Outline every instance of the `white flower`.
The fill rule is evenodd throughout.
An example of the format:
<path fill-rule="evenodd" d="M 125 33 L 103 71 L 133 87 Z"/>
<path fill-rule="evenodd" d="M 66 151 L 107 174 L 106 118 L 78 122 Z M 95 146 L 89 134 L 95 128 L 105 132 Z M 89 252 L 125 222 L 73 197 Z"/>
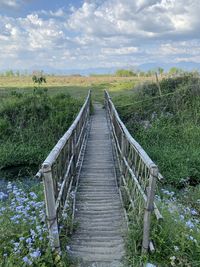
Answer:
<path fill-rule="evenodd" d="M 174 250 L 177 251 L 179 251 L 179 247 L 178 246 L 174 246 Z"/>

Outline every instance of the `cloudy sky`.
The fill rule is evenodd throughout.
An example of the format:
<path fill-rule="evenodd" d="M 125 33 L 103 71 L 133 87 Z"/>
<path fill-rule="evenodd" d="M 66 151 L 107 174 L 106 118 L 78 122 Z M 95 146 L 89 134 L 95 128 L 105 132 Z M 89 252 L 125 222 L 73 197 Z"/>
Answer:
<path fill-rule="evenodd" d="M 112 68 L 113 67 L 117 68 L 126 66 L 130 67 L 153 62 L 158 64 L 188 62 L 200 63 L 200 0 L 82 0 L 0 0 L 0 70 L 11 68 L 14 69 L 27 69 L 47 66 L 57 69 Z"/>

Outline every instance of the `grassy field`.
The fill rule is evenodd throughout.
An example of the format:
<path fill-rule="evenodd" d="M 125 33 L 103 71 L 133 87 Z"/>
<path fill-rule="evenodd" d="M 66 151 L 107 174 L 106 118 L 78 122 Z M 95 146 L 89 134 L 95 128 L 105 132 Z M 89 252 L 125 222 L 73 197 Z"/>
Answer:
<path fill-rule="evenodd" d="M 200 220 L 199 222 L 200 210 L 199 206 L 200 198 L 200 123 L 200 80 L 198 76 L 188 74 L 181 77 L 162 80 L 160 84 L 162 96 L 159 95 L 158 86 L 154 83 L 146 83 L 141 86 L 136 86 L 131 95 L 122 94 L 114 97 L 114 102 L 119 112 L 122 119 L 135 139 L 139 142 L 158 166 L 164 177 L 164 182 L 159 185 L 160 192 L 157 192 L 157 203 L 161 210 L 164 217 L 164 220 L 152 234 L 156 251 L 154 254 L 148 256 L 146 260 L 154 263 L 160 266 L 174 266 L 187 267 L 200 266 L 200 259 L 199 261 L 200 249 L 199 245 L 200 239 Z M 141 230 L 138 224 L 132 224 L 129 236 L 128 248 L 129 262 L 132 266 L 139 266 L 145 259 L 140 257 L 140 242 Z"/>
<path fill-rule="evenodd" d="M 6 170 L 8 174 L 11 174 L 11 169 L 14 174 L 25 175 L 24 170 L 28 170 L 29 176 L 31 173 L 31 169 L 34 168 L 34 172 L 45 158 L 57 141 L 67 129 L 70 125 L 75 117 L 84 101 L 89 89 L 92 89 L 92 96 L 93 100 L 103 102 L 103 90 L 108 89 L 116 96 L 123 92 L 128 95 L 132 93 L 134 86 L 142 79 L 136 78 L 104 77 L 66 77 L 46 76 L 48 82 L 39 87 L 34 84 L 31 77 L 0 77 L 0 138 L 1 142 L 0 147 L 0 170 Z M 48 136 L 44 135 L 48 131 Z"/>
<path fill-rule="evenodd" d="M 44 88 L 48 88 L 48 93 L 51 94 L 64 93 L 64 94 L 68 93 L 74 97 L 79 98 L 86 97 L 88 90 L 92 89 L 94 101 L 103 101 L 103 91 L 108 88 L 115 96 L 121 92 L 129 94 L 137 83 L 143 82 L 145 80 L 153 80 L 153 78 L 125 77 L 111 77 L 107 76 L 97 77 L 78 77 L 52 76 L 47 76 L 47 83 L 42 86 Z M 0 76 L 0 101 L 8 96 L 12 91 L 21 92 L 28 94 L 34 89 L 34 85 L 31 76 L 25 77 L 4 77 Z"/>
<path fill-rule="evenodd" d="M 0 169 L 5 169 L 9 174 L 14 167 L 29 167 L 29 173 L 42 162 L 51 149 L 73 121 L 85 98 L 89 89 L 92 89 L 93 100 L 103 102 L 103 90 L 108 89 L 119 112 L 122 119 L 135 139 L 140 143 L 154 161 L 158 164 L 160 171 L 164 176 L 164 183 L 160 185 L 157 194 L 157 202 L 164 216 L 164 221 L 152 233 L 157 252 L 145 258 L 140 256 L 139 245 L 141 233 L 141 229 L 132 225 L 129 233 L 127 247 L 127 256 L 128 264 L 135 267 L 140 266 L 141 262 L 150 261 L 161 267 L 175 266 L 186 267 L 200 267 L 199 257 L 200 253 L 200 228 L 199 223 L 200 210 L 199 205 L 200 197 L 200 129 L 199 125 L 200 119 L 200 82 L 198 77 L 189 75 L 182 77 L 162 80 L 160 84 L 163 96 L 159 95 L 157 85 L 153 83 L 154 78 L 142 78 L 96 77 L 61 77 L 47 76 L 47 83 L 37 89 L 30 77 L 0 77 Z M 45 252 L 38 238 L 45 238 L 46 233 L 38 234 L 33 243 L 34 254 L 28 252 L 26 242 L 20 241 L 16 231 L 23 232 L 22 236 L 27 239 L 31 237 L 28 221 L 24 221 L 24 232 L 19 224 L 23 218 L 11 221 L 12 231 L 6 235 L 13 235 L 12 242 L 8 241 L 5 235 L 5 241 L 0 249 L 0 255 L 5 262 L 9 260 L 12 267 L 17 258 L 20 264 L 27 260 L 46 265 L 49 251 Z M 8 214 L 2 228 L 5 233 L 6 226 L 11 219 L 15 217 L 11 202 L 19 194 L 30 194 L 30 190 L 23 192 L 12 186 L 8 203 Z M 18 205 L 33 205 L 33 194 L 25 196 L 32 204 L 24 203 Z M 16 178 L 25 175 L 18 169 L 14 174 Z M 3 205 L 0 209 L 0 216 L 4 216 L 4 208 Z M 55 258 L 48 258 L 53 266 L 58 266 L 54 263 Z M 40 255 L 42 253 L 42 257 L 31 258 L 31 255 Z M 9 255 L 5 256 L 6 252 L 3 248 L 7 246 Z M 35 225 L 32 230 L 36 232 L 39 225 Z M 15 251 L 19 251 L 20 246 L 21 259 Z M 7 197 L 1 191 L 0 197 Z M 41 245 L 41 251 L 37 250 Z M 48 138 L 45 136 L 48 131 Z M 41 187 L 38 191 L 40 195 Z"/>

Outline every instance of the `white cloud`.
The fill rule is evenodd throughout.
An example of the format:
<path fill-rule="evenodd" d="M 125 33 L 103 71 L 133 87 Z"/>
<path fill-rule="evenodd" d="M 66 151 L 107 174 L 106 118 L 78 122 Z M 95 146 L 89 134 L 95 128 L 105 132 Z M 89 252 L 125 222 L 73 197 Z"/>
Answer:
<path fill-rule="evenodd" d="M 103 54 L 114 55 L 125 55 L 134 53 L 138 52 L 138 47 L 123 47 L 121 48 L 103 48 L 102 51 Z"/>
<path fill-rule="evenodd" d="M 19 0 L 1 0 L 0 2 L 0 6 L 17 7 L 19 3 Z"/>
<path fill-rule="evenodd" d="M 130 64 L 140 64 L 150 62 L 166 62 L 183 59 L 197 61 L 200 55 L 200 9 L 199 0 L 187 0 L 187 6 L 184 0 L 140 0 L 136 1 L 130 0 L 87 0 L 78 8 L 72 7 L 67 12 L 65 8 L 59 8 L 56 10 L 42 10 L 39 12 L 34 12 L 24 17 L 15 18 L 3 16 L 0 16 L 0 47 L 5 53 L 0 53 L 0 67 L 4 68 L 10 61 L 16 68 L 23 65 L 27 68 L 35 63 L 56 66 L 63 68 L 97 67 L 110 66 L 118 67 Z M 23 0 L 1 0 L 0 6 L 6 3 L 12 5 L 19 5 Z"/>

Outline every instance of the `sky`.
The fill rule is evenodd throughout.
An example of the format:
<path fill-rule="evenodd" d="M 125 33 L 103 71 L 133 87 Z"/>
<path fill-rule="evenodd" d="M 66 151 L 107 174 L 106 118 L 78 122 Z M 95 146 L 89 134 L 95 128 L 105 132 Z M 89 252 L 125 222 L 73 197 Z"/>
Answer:
<path fill-rule="evenodd" d="M 84 0 L 0 0 L 0 70 L 11 69 L 41 69 L 46 67 L 58 70 L 105 68 L 136 68 L 143 64 L 154 63 L 158 65 L 167 64 L 185 63 L 189 62 L 200 63 L 200 0 L 194 0 Z"/>

